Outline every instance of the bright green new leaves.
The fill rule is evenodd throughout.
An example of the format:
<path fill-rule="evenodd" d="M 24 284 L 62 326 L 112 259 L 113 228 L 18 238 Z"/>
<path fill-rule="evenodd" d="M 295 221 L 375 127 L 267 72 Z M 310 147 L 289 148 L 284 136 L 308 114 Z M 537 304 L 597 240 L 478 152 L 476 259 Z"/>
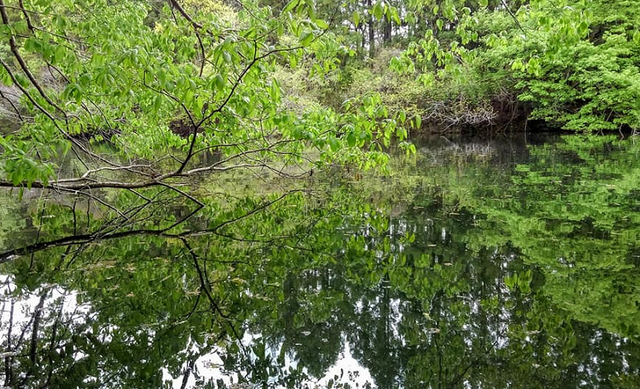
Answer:
<path fill-rule="evenodd" d="M 40 148 L 66 143 L 55 148 L 80 150 L 84 154 L 94 155 L 93 146 L 82 144 L 85 138 L 107 140 L 114 146 L 108 159 L 95 156 L 99 165 L 118 165 L 118 159 L 144 159 L 157 176 L 187 169 L 194 154 L 218 148 L 222 155 L 238 163 L 253 152 L 260 155 L 262 164 L 272 164 L 281 154 L 299 158 L 305 147 L 331 144 L 333 154 L 344 148 L 362 148 L 365 140 L 397 132 L 395 122 L 385 114 L 336 118 L 336 113 L 315 106 L 302 113 L 288 111 L 280 83 L 273 77 L 277 64 L 290 64 L 293 68 L 300 62 L 314 57 L 311 77 L 321 77 L 339 67 L 341 57 L 350 51 L 336 42 L 327 22 L 318 17 L 313 2 L 291 1 L 276 18 L 269 8 L 248 4 L 237 12 L 213 0 L 203 5 L 189 0 L 150 7 L 137 1 L 125 1 L 112 4 L 105 0 L 73 2 L 57 1 L 45 4 L 34 0 L 24 2 L 29 12 L 53 15 L 29 21 L 38 28 L 29 29 L 18 17 L 10 15 L 4 37 L 16 41 L 16 62 L 26 58 L 25 65 L 0 67 L 5 85 L 17 84 L 25 92 L 19 109 L 28 111 L 45 133 L 38 137 L 34 131 L 20 130 L 14 136 L 3 138 L 4 176 L 15 185 L 49 180 L 59 157 L 55 150 L 44 154 Z M 350 134 L 343 143 L 340 127 L 345 125 L 360 129 L 355 142 Z M 358 150 L 343 153 L 345 163 L 352 157 L 363 164 L 368 155 Z M 49 69 L 50 77 L 34 82 L 27 72 L 38 74 L 42 69 Z M 298 127 L 322 127 L 324 122 L 340 122 L 340 126 L 325 126 L 322 133 Z M 305 137 L 282 138 L 303 131 Z M 376 164 L 381 161 L 377 154 L 372 154 Z M 308 123 L 311 116 L 319 123 Z"/>
<path fill-rule="evenodd" d="M 465 10 L 461 7 L 455 10 L 455 19 L 442 9 L 442 4 L 432 6 L 437 17 L 434 22 L 435 29 L 426 32 L 417 43 L 411 43 L 403 55 L 391 65 L 397 70 L 408 72 L 419 71 L 417 78 L 425 80 L 437 80 L 444 88 L 455 88 L 457 84 L 462 85 L 462 100 L 477 100 L 478 93 L 485 102 L 510 104 L 504 93 L 505 89 L 519 98 L 522 110 L 529 112 L 529 119 L 541 119 L 551 126 L 574 130 L 599 130 L 625 128 L 638 129 L 640 125 L 637 103 L 640 98 L 638 47 L 640 40 L 640 13 L 633 2 L 621 2 L 612 7 L 609 1 L 586 2 L 565 0 L 560 2 L 536 1 L 529 7 L 519 7 L 519 2 L 507 2 L 494 9 Z M 448 19 L 455 31 L 446 32 Z M 485 8 L 488 2 L 484 1 L 478 5 Z"/>
<path fill-rule="evenodd" d="M 375 18 L 379 20 L 381 20 L 384 14 L 384 7 L 382 3 L 383 2 L 377 2 L 374 6 L 372 10 L 370 10 L 370 11 Z"/>

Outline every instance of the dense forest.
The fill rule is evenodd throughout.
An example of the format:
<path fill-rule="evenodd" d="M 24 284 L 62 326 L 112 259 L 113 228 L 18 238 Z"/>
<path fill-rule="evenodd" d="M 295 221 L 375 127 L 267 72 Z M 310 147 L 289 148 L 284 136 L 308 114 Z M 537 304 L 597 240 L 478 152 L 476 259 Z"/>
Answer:
<path fill-rule="evenodd" d="M 634 1 L 412 1 L 400 2 L 349 1 L 342 3 L 311 1 L 270 2 L 204 1 L 7 1 L 1 1 L 3 35 L 0 53 L 3 117 L 16 129 L 1 136 L 3 186 L 46 186 L 55 183 L 54 161 L 62 154 L 73 153 L 94 159 L 100 166 L 85 166 L 84 176 L 64 183 L 65 189 L 82 188 L 99 169 L 111 171 L 126 167 L 84 142 L 113 145 L 113 152 L 128 156 L 130 166 L 124 169 L 141 176 L 137 186 L 175 176 L 195 174 L 190 166 L 193 156 L 211 149 L 238 162 L 248 155 L 287 153 L 299 158 L 301 147 L 314 147 L 323 161 L 350 161 L 362 165 L 381 165 L 385 157 L 378 154 L 394 137 L 402 143 L 410 133 L 468 128 L 503 130 L 532 123 L 545 128 L 587 131 L 634 130 L 640 128 L 640 11 Z M 163 154 L 161 163 L 134 162 Z M 374 154 L 362 155 L 363 146 Z"/>
<path fill-rule="evenodd" d="M 640 190 L 640 167 L 635 134 L 640 128 L 640 8 L 636 0 L 346 0 L 341 3 L 317 0 L 0 0 L 0 380 L 6 388 L 475 388 L 636 388 L 640 383 Z"/>

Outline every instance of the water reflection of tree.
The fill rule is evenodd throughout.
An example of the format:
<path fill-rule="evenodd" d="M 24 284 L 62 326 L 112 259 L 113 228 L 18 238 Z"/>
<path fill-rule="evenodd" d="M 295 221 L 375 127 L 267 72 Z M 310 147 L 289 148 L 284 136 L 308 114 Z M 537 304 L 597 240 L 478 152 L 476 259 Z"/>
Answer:
<path fill-rule="evenodd" d="M 6 299 L 2 322 L 5 335 L 11 306 L 29 295 L 43 309 L 27 312 L 27 325 L 15 325 L 3 344 L 3 374 L 8 387 L 96 387 L 161 387 L 164 368 L 174 377 L 190 377 L 203 385 L 216 382 L 194 362 L 209 352 L 224 355 L 221 375 L 267 387 L 311 387 L 339 358 L 346 341 L 359 363 L 369 370 L 378 388 L 408 388 L 511 387 L 516 388 L 637 387 L 640 365 L 636 329 L 631 325 L 638 310 L 633 305 L 635 289 L 633 257 L 634 218 L 623 218 L 637 205 L 631 200 L 601 207 L 592 224 L 602 231 L 602 220 L 612 220 L 628 233 L 594 240 L 594 230 L 561 214 L 549 218 L 557 207 L 555 188 L 523 170 L 511 181 L 494 179 L 491 164 L 481 164 L 466 172 L 455 167 L 454 181 L 449 170 L 432 171 L 431 185 L 412 179 L 385 189 L 388 197 L 408 193 L 407 200 L 388 217 L 383 205 L 379 213 L 364 207 L 355 186 L 344 185 L 320 207 L 300 216 L 300 200 L 289 199 L 214 234 L 176 238 L 144 235 L 52 248 L 5 264 L 15 291 Z M 217 221 L 245 213 L 262 203 L 246 201 L 236 208 L 192 222 L 215 227 Z M 585 254 L 566 264 L 552 255 L 569 246 L 603 255 L 601 261 Z M 49 239 L 75 223 L 67 213 L 65 226 L 46 224 L 40 238 Z M 559 158 L 552 149 L 534 149 L 531 157 L 548 159 Z M 627 168 L 617 165 L 616 178 L 635 166 L 629 161 Z M 67 300 L 51 298 L 55 291 L 67 291 Z M 564 230 L 563 217 L 579 229 Z M 71 317 L 64 306 L 76 307 Z M 537 223 L 543 213 L 549 222 Z M 281 238 L 263 241 L 270 234 Z M 462 189 L 454 185 L 475 185 Z"/>

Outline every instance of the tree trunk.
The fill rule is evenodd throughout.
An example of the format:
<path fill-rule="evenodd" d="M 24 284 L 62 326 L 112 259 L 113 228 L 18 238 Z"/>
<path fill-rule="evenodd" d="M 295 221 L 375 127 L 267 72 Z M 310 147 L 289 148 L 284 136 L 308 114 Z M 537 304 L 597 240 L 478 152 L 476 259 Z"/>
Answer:
<path fill-rule="evenodd" d="M 368 32 L 369 36 L 369 54 L 370 58 L 373 58 L 375 54 L 375 38 L 374 21 L 374 17 L 372 14 L 372 0 L 367 0 L 367 6 L 369 10 Z"/>
<path fill-rule="evenodd" d="M 383 41 L 385 45 L 389 43 L 391 39 L 392 35 L 392 22 L 386 18 L 385 19 L 383 27 Z"/>

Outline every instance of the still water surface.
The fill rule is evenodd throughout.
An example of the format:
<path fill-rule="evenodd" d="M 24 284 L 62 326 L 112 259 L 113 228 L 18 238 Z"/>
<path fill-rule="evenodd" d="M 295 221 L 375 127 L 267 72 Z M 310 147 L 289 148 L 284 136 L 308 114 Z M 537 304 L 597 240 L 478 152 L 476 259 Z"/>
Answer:
<path fill-rule="evenodd" d="M 8 387 L 105 388 L 640 388 L 640 142 L 612 137 L 521 136 L 488 138 L 435 138 L 419 142 L 417 157 L 394 156 L 388 176 L 345 172 L 310 178 L 304 185 L 316 191 L 311 197 L 285 200 L 226 229 L 185 238 L 141 235 L 49 248 L 0 264 L 1 348 L 0 380 Z M 88 230 L 105 219 L 99 210 L 76 200 L 26 193 L 27 203 L 5 193 L 0 198 L 0 251 Z M 204 213 L 191 220 L 189 228 L 206 228 L 234 217 L 236 211 L 214 194 Z M 168 214 L 185 213 L 181 205 L 168 201 L 157 208 Z M 242 198 L 233 206 L 244 206 L 252 201 Z"/>

